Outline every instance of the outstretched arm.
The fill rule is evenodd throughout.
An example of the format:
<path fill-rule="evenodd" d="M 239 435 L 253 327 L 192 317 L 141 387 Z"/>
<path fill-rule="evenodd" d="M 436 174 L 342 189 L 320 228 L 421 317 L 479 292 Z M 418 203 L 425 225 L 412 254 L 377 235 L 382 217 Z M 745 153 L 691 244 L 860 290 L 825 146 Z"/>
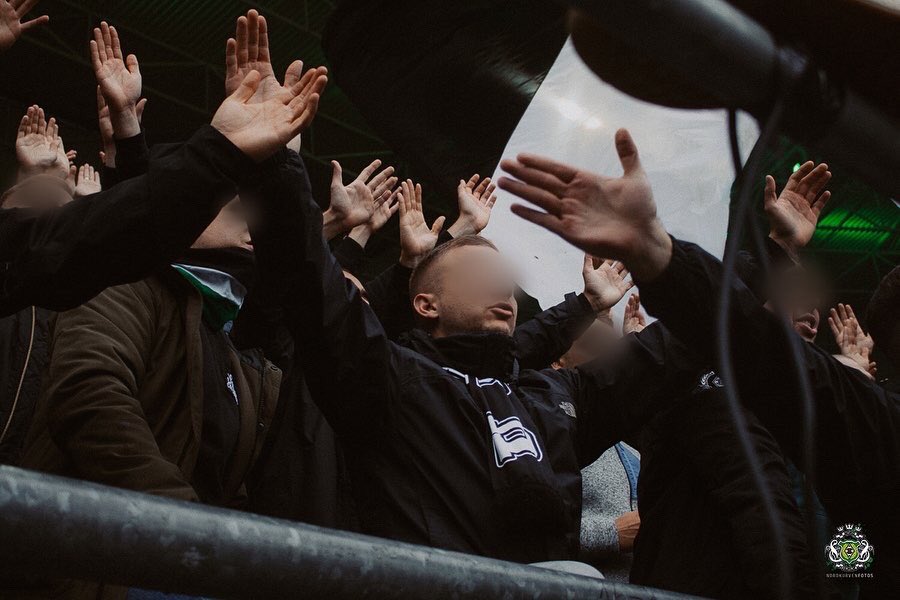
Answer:
<path fill-rule="evenodd" d="M 33 304 L 61 311 L 77 306 L 109 286 L 137 280 L 180 255 L 210 223 L 224 203 L 234 197 L 235 182 L 255 170 L 255 164 L 267 158 L 292 139 L 314 113 L 319 93 L 325 84 L 324 70 L 311 69 L 284 96 L 254 103 L 258 99 L 259 73 L 251 72 L 233 95 L 226 99 L 213 118 L 212 126 L 201 129 L 191 140 L 171 154 L 153 159 L 147 176 L 138 177 L 109 190 L 71 202 L 59 210 L 44 215 L 13 209 L 0 211 L 0 316 Z"/>
<path fill-rule="evenodd" d="M 633 285 L 627 278 L 628 272 L 620 262 L 610 260 L 599 261 L 585 254 L 582 271 L 585 287 L 582 295 L 569 294 L 562 303 L 538 314 L 532 319 L 517 327 L 514 333 L 521 368 L 543 369 L 547 367 L 566 353 L 578 337 L 589 327 L 593 320 L 616 304 Z"/>
<path fill-rule="evenodd" d="M 516 161 L 503 161 L 503 167 L 520 181 L 503 178 L 498 185 L 545 209 L 546 213 L 516 205 L 515 213 L 552 231 L 586 251 L 618 258 L 631 268 L 640 288 L 643 302 L 682 342 L 711 362 L 716 363 L 716 301 L 725 292 L 733 295 L 730 323 L 734 341 L 731 356 L 742 400 L 756 413 L 795 462 L 800 462 L 803 415 L 801 396 L 790 386 L 771 384 L 793 381 L 793 368 L 783 355 L 772 350 L 783 346 L 784 339 L 778 317 L 766 310 L 740 280 L 726 290 L 721 289 L 722 264 L 697 246 L 683 242 L 674 243 L 658 219 L 651 192 L 633 141 L 625 129 L 616 133 L 616 147 L 625 172 L 619 179 L 590 174 L 544 158 L 520 155 Z M 841 506 L 841 489 L 869 490 L 885 500 L 886 481 L 894 481 L 898 475 L 896 456 L 900 455 L 900 441 L 894 433 L 900 429 L 900 403 L 861 374 L 852 372 L 812 344 L 801 344 L 802 359 L 816 398 L 816 417 L 819 491 L 825 505 Z"/>
<path fill-rule="evenodd" d="M 252 234 L 258 263 L 278 285 L 277 293 L 284 310 L 286 323 L 295 340 L 298 368 L 302 369 L 313 397 L 333 427 L 350 441 L 370 438 L 384 421 L 385 411 L 395 394 L 391 345 L 375 314 L 362 299 L 356 287 L 347 281 L 322 235 L 323 220 L 321 210 L 313 199 L 307 173 L 299 156 L 291 152 L 289 158 L 262 179 L 258 200 L 262 219 Z"/>

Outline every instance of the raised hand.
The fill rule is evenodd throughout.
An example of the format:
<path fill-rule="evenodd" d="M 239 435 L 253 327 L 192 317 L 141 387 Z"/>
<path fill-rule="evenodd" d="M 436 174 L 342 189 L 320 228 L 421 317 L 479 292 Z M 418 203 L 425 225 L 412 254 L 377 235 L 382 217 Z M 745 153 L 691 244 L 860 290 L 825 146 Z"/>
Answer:
<path fill-rule="evenodd" d="M 447 230 L 454 237 L 471 234 L 477 234 L 487 227 L 492 209 L 497 199 L 494 193 L 496 186 L 492 183 L 490 178 L 484 178 L 479 183 L 480 175 L 476 174 L 467 182 L 461 179 L 457 189 L 459 210 L 459 219 Z"/>
<path fill-rule="evenodd" d="M 622 328 L 624 336 L 630 333 L 637 333 L 643 330 L 646 326 L 646 318 L 640 306 L 639 294 L 635 293 L 628 300 L 625 308 Z"/>
<path fill-rule="evenodd" d="M 428 252 L 434 248 L 445 220 L 444 216 L 438 217 L 429 229 L 424 217 L 422 195 L 422 189 L 419 184 L 415 184 L 410 180 L 401 183 L 401 190 L 399 194 L 400 230 L 401 256 L 399 260 L 400 264 L 409 268 L 414 268 Z"/>
<path fill-rule="evenodd" d="M 98 120 L 103 149 L 100 153 L 101 162 L 108 167 L 115 168 L 116 164 L 116 155 L 115 132 L 110 113 L 109 107 L 98 85 L 97 90 Z M 135 115 L 139 126 L 142 121 L 142 116 L 148 99 L 140 99 L 135 107 Z"/>
<path fill-rule="evenodd" d="M 874 347 L 874 341 L 871 336 L 865 333 L 860 325 L 855 313 L 850 305 L 838 304 L 837 308 L 831 308 L 828 320 L 831 329 L 842 356 L 850 359 L 868 373 L 874 377 L 877 370 L 875 362 L 870 360 Z"/>
<path fill-rule="evenodd" d="M 277 80 L 271 62 L 267 22 L 256 10 L 249 10 L 246 16 L 239 17 L 237 21 L 235 37 L 228 40 L 226 46 L 226 77 L 225 82 L 226 94 L 232 94 L 250 71 L 258 71 L 261 77 L 260 93 L 255 101 L 263 102 L 278 96 L 288 94 L 290 89 L 301 77 L 303 70 L 303 62 L 298 60 L 292 63 L 286 71 L 283 85 Z"/>
<path fill-rule="evenodd" d="M 612 260 L 601 260 L 597 259 L 585 254 L 582 273 L 584 282 L 584 294 L 596 312 L 602 312 L 608 310 L 620 301 L 626 292 L 634 286 L 633 282 L 625 280 L 629 274 L 624 265 L 620 262 Z"/>
<path fill-rule="evenodd" d="M 22 19 L 32 8 L 38 4 L 39 0 L 0 0 L 0 52 L 9 50 L 24 32 L 49 22 L 49 16 L 45 15 L 23 22 Z"/>
<path fill-rule="evenodd" d="M 816 166 L 812 161 L 807 161 L 795 172 L 789 178 L 780 195 L 776 195 L 776 184 L 774 178 L 767 174 L 764 195 L 764 208 L 770 222 L 770 237 L 785 249 L 796 260 L 799 249 L 806 246 L 812 238 L 822 209 L 832 194 L 824 189 L 832 175 L 828 170 L 828 166 L 823 163 Z"/>
<path fill-rule="evenodd" d="M 91 165 L 87 164 L 81 166 L 78 170 L 75 183 L 74 195 L 77 197 L 90 195 L 102 191 L 102 187 L 100 177 L 100 173 L 94 169 Z"/>
<path fill-rule="evenodd" d="M 515 203 L 511 208 L 515 214 L 547 229 L 588 253 L 597 256 L 609 256 L 623 261 L 637 278 L 648 281 L 660 274 L 670 262 L 672 249 L 671 240 L 657 216 L 650 185 L 641 166 L 636 146 L 627 130 L 621 129 L 615 135 L 617 152 L 625 174 L 618 178 L 604 177 L 535 155 L 521 154 L 514 160 L 503 160 L 500 167 L 519 180 L 502 177 L 498 186 L 542 208 L 546 213 Z"/>
<path fill-rule="evenodd" d="M 121 139 L 132 137 L 140 133 L 140 124 L 137 114 L 137 107 L 141 97 L 142 79 L 137 58 L 133 53 L 123 57 L 120 40 L 115 27 L 110 27 L 107 22 L 102 22 L 100 27 L 94 29 L 94 39 L 90 43 L 90 47 L 92 64 L 99 87 L 107 105 L 116 138 Z"/>
<path fill-rule="evenodd" d="M 374 214 L 377 208 L 391 196 L 391 190 L 398 180 L 392 176 L 394 168 L 389 166 L 374 175 L 383 162 L 375 160 L 368 166 L 348 185 L 343 184 L 341 164 L 332 160 L 333 172 L 330 205 L 324 216 L 325 221 L 335 224 L 336 230 L 340 232 L 348 231 L 357 226 L 368 222 Z"/>
<path fill-rule="evenodd" d="M 362 247 L 364 248 L 371 237 L 387 223 L 393 215 L 397 213 L 399 209 L 399 204 L 397 201 L 397 195 L 400 190 L 395 190 L 388 199 L 388 200 L 380 204 L 367 222 L 353 228 L 348 235 Z"/>
<path fill-rule="evenodd" d="M 212 125 L 247 155 L 259 162 L 272 155 L 309 125 L 317 112 L 320 93 L 327 83 L 326 68 L 309 69 L 295 84 L 286 89 L 291 93 L 259 102 L 260 74 L 254 70 L 250 72 L 235 92 L 224 101 L 213 118 Z"/>
<path fill-rule="evenodd" d="M 54 118 L 47 121 L 43 109 L 35 105 L 28 108 L 27 112 L 20 122 L 17 134 L 16 147 L 16 154 L 20 169 L 20 178 L 23 178 L 44 173 L 58 176 L 63 179 L 67 177 L 69 169 L 69 160 L 61 139 L 58 134 L 58 127 Z"/>

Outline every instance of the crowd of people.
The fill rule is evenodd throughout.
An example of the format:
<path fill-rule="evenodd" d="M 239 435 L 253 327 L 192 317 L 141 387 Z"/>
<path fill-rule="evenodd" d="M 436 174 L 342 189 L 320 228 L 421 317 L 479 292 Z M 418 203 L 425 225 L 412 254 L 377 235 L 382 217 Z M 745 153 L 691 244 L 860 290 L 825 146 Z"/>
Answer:
<path fill-rule="evenodd" d="M 266 18 L 253 9 L 239 19 L 226 47 L 226 98 L 210 122 L 182 144 L 149 147 L 144 134 L 142 80 L 138 59 L 125 51 L 116 28 L 100 22 L 89 44 L 97 86 L 97 115 L 103 147 L 99 169 L 65 147 L 57 121 L 37 105 L 27 108 L 16 137 L 17 179 L 0 200 L 0 463 L 166 497 L 230 508 L 441 548 L 716 598 L 888 597 L 900 587 L 900 396 L 876 379 L 873 348 L 900 367 L 900 268 L 883 279 L 866 310 L 867 333 L 849 304 L 829 309 L 827 320 L 841 353 L 833 356 L 815 344 L 825 295 L 800 261 L 830 194 L 828 165 L 806 162 L 779 188 L 768 176 L 762 201 L 771 226 L 765 254 L 741 253 L 736 283 L 723 290 L 722 264 L 699 247 L 671 237 L 659 219 L 635 143 L 625 129 L 614 136 L 623 175 L 596 175 L 532 154 L 501 161 L 502 179 L 460 174 L 457 220 L 425 221 L 423 187 L 376 160 L 348 184 L 337 161 L 329 197 L 314 197 L 300 152 L 302 132 L 314 121 L 328 70 L 294 61 L 280 80 L 272 70 Z M 482 233 L 492 215 L 498 187 L 526 201 L 511 210 L 584 250 L 583 287 L 525 323 L 517 323 L 516 281 L 508 262 Z M 99 582 L 4 574 L 0 597 L 151 599 L 153 592 Z M 872 559 L 851 578 L 826 578 L 827 548 L 836 526 L 861 524 Z M 814 472 L 807 472 L 802 434 L 806 417 L 782 326 L 786 319 L 803 342 L 799 355 L 814 401 Z M 401 253 L 396 263 L 372 281 L 360 281 L 367 242 L 397 214 Z M 39 0 L 0 0 L 0 52 L 47 19 L 22 20 Z M 730 293 L 733 381 L 722 381 L 716 353 L 716 306 L 721 295 Z M 761 487 L 739 443 L 744 428 L 763 476 Z M 740 392 L 742 420 L 735 421 L 724 393 L 729 384 Z M 634 288 L 621 323 L 609 311 Z M 807 512 L 816 511 L 816 536 L 803 524 Z M 801 490 L 806 475 L 815 483 L 812 498 Z"/>

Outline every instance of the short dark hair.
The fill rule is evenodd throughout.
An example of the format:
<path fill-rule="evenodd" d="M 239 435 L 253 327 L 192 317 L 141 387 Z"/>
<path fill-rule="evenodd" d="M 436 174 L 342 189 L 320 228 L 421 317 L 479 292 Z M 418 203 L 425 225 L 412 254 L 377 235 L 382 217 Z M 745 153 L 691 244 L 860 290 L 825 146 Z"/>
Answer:
<path fill-rule="evenodd" d="M 455 249 L 468 246 L 474 246 L 487 247 L 497 251 L 497 247 L 489 240 L 478 235 L 465 235 L 453 239 L 437 246 L 425 255 L 414 269 L 410 277 L 409 288 L 410 300 L 414 299 L 416 295 L 421 292 L 433 271 L 433 267 L 448 253 Z"/>
<path fill-rule="evenodd" d="M 870 301 L 867 309 L 866 322 L 870 333 L 877 346 L 882 346 L 887 352 L 894 349 L 889 347 L 894 343 L 894 339 L 898 332 L 897 328 L 900 323 L 900 274 L 900 266 L 893 269 L 881 280 Z M 893 361 L 899 358 L 891 356 Z"/>

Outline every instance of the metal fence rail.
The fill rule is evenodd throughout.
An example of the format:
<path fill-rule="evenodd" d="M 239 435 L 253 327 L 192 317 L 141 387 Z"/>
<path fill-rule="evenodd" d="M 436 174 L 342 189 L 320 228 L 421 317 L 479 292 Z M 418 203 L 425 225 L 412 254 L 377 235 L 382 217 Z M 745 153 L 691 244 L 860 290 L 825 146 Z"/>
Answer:
<path fill-rule="evenodd" d="M 619 584 L 507 562 L 434 549 L 183 502 L 8 467 L 0 465 L 0 563 L 6 573 L 92 580 L 166 591 L 234 599 L 337 598 L 513 598 L 673 599 L 687 596 L 646 588 Z"/>

